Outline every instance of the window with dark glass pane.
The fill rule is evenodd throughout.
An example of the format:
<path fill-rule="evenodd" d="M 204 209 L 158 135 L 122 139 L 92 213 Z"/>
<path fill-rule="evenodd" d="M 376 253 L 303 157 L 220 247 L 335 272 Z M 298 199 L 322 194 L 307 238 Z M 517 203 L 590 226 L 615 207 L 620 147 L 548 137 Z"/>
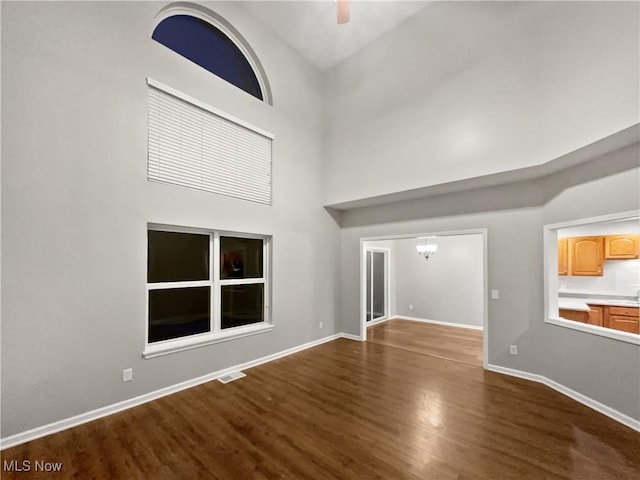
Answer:
<path fill-rule="evenodd" d="M 244 55 L 231 39 L 218 29 L 202 19 L 187 15 L 175 15 L 165 19 L 159 23 L 152 34 L 152 38 L 163 45 L 219 77 L 261 100 L 263 96 L 256 74 Z"/>
<path fill-rule="evenodd" d="M 196 287 L 172 289 L 149 290 L 149 318 L 148 339 L 149 343 L 178 338 L 210 331 L 210 287 Z"/>
<path fill-rule="evenodd" d="M 220 278 L 224 279 L 263 278 L 263 240 L 259 239 L 254 239 L 220 236 Z"/>
<path fill-rule="evenodd" d="M 226 285 L 221 287 L 221 304 L 222 308 L 221 317 L 221 328 L 224 329 L 261 322 L 264 320 L 264 284 L 260 283 L 256 284 L 232 285 Z"/>
<path fill-rule="evenodd" d="M 149 230 L 148 235 L 148 283 L 209 280 L 209 235 L 158 231 Z"/>

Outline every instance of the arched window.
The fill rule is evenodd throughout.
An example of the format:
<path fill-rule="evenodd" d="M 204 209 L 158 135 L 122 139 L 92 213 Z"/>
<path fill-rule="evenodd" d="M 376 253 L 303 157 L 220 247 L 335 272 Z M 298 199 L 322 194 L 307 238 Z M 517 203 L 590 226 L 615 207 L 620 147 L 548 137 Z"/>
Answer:
<path fill-rule="evenodd" d="M 265 92 L 265 79 L 256 74 L 254 66 L 258 60 L 243 52 L 251 49 L 240 39 L 234 38 L 236 33 L 230 25 L 213 20 L 221 20 L 211 15 L 193 15 L 183 10 L 166 17 L 158 23 L 152 34 L 152 38 L 175 52 L 253 96 L 270 104 L 269 91 Z M 212 21 L 204 20 L 203 16 L 210 17 Z M 220 29 L 214 23 L 220 24 Z"/>

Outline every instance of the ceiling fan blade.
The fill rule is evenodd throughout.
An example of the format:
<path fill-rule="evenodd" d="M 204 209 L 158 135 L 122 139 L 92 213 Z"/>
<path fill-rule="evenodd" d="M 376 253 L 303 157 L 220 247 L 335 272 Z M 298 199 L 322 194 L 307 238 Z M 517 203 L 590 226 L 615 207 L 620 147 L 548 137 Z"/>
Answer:
<path fill-rule="evenodd" d="M 343 24 L 348 23 L 350 19 L 349 6 L 349 0 L 336 0 L 337 8 L 337 24 Z"/>

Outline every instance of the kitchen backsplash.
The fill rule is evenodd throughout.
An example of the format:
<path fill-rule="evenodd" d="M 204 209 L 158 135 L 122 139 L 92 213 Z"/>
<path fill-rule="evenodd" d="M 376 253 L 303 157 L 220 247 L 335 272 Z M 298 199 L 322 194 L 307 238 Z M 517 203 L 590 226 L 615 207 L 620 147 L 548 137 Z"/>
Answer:
<path fill-rule="evenodd" d="M 576 276 L 559 276 L 558 280 L 561 292 L 565 285 L 567 290 L 583 290 L 597 292 L 615 292 L 620 295 L 635 296 L 640 288 L 640 260 L 614 260 L 612 261 L 606 261 L 604 265 L 604 274 L 600 277 L 590 276 L 586 277 Z"/>

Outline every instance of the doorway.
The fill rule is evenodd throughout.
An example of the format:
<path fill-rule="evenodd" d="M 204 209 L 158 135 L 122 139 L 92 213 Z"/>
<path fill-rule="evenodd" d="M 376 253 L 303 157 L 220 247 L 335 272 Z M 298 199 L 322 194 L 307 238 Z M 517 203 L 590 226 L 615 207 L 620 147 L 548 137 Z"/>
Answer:
<path fill-rule="evenodd" d="M 400 342 L 401 337 L 408 340 L 399 346 L 411 348 L 415 328 L 419 327 L 418 321 L 429 330 L 428 334 L 435 342 L 436 334 L 450 335 L 452 349 L 459 348 L 455 358 L 466 354 L 474 359 L 472 363 L 488 365 L 487 240 L 487 229 L 427 232 L 361 238 L 360 303 L 360 340 L 367 341 L 367 330 L 372 335 L 371 341 L 376 342 L 386 335 L 385 341 Z M 376 301 L 376 296 L 384 302 Z"/>
<path fill-rule="evenodd" d="M 366 259 L 366 298 L 365 303 L 366 317 L 366 321 L 369 325 L 389 319 L 389 249 L 367 247 L 365 251 Z"/>

